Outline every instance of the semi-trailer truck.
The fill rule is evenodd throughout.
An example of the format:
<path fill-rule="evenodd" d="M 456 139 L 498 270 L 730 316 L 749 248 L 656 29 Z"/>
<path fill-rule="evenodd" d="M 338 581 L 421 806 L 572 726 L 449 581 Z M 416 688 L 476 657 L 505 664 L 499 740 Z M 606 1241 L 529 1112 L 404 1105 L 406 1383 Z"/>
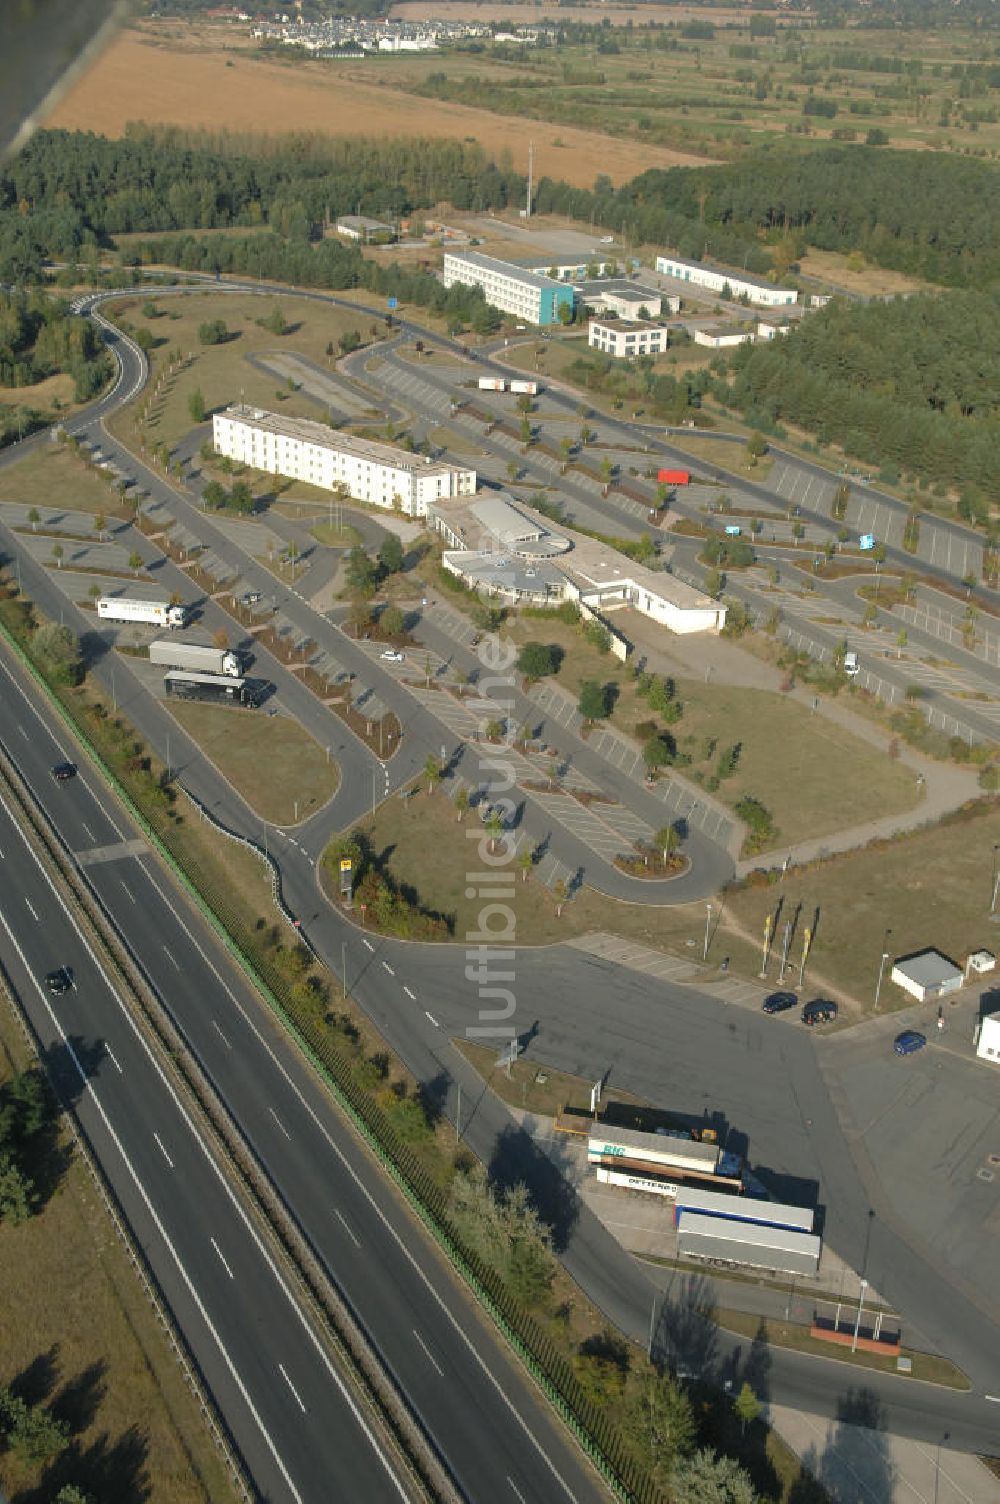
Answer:
<path fill-rule="evenodd" d="M 232 704 L 248 708 L 256 708 L 260 703 L 262 691 L 267 689 L 258 681 L 187 671 L 169 670 L 164 677 L 164 688 L 168 697 L 215 703 Z"/>
<path fill-rule="evenodd" d="M 242 675 L 243 665 L 240 655 L 230 650 L 175 640 L 157 640 L 149 645 L 149 658 L 151 662 L 169 668 L 197 671 L 237 678 Z"/>
<path fill-rule="evenodd" d="M 106 620 L 159 626 L 173 629 L 185 626 L 188 613 L 185 606 L 163 601 L 154 601 L 131 599 L 123 597 L 102 597 L 97 600 L 96 607 L 98 616 Z"/>

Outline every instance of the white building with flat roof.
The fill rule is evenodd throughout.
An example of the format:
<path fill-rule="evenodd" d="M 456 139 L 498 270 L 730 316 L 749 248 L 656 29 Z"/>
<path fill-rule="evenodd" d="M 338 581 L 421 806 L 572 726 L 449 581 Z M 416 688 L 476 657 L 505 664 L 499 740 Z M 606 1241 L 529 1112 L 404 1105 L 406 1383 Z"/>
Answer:
<path fill-rule="evenodd" d="M 706 263 L 688 261 L 675 256 L 663 255 L 655 259 L 655 270 L 662 274 L 720 294 L 727 288 L 732 299 L 746 297 L 750 302 L 764 306 L 785 306 L 797 303 L 799 293 L 794 289 L 783 289 L 761 279 Z"/>
<path fill-rule="evenodd" d="M 667 349 L 669 341 L 669 325 L 643 321 L 613 320 L 594 320 L 590 321 L 588 331 L 588 343 L 590 347 L 617 358 L 635 358 L 639 356 L 660 354 Z"/>
<path fill-rule="evenodd" d="M 620 279 L 606 282 L 588 282 L 577 284 L 575 290 L 581 303 L 592 309 L 596 315 L 609 314 L 626 319 L 659 318 L 665 311 L 676 315 L 680 308 L 680 296 L 666 296 L 661 290 Z"/>
<path fill-rule="evenodd" d="M 555 528 L 544 516 L 518 501 L 516 505 L 507 498 L 480 498 L 471 503 L 435 503 L 429 518 L 449 546 L 442 559 L 445 568 L 472 587 L 517 604 L 557 604 L 562 600 L 576 601 L 584 612 L 604 613 L 628 605 L 678 634 L 721 630 L 725 623 L 726 607 L 669 573 L 645 567 L 603 543 L 558 524 Z"/>
<path fill-rule="evenodd" d="M 573 289 L 535 271 L 473 251 L 445 251 L 442 279 L 446 289 L 458 283 L 480 288 L 488 304 L 527 322 L 541 326 L 559 323 L 559 307 L 567 304 L 571 313 L 575 302 Z"/>
<path fill-rule="evenodd" d="M 752 331 L 713 326 L 705 328 L 695 328 L 691 331 L 694 344 L 704 347 L 714 349 L 735 348 L 745 342 L 753 342 L 754 336 Z"/>
<path fill-rule="evenodd" d="M 284 417 L 244 405 L 234 405 L 213 416 L 213 445 L 217 452 L 256 470 L 296 479 L 329 491 L 345 490 L 353 499 L 423 518 L 434 501 L 474 495 L 477 483 L 476 470 L 437 461 L 391 446 L 340 433 L 314 421 Z"/>
<path fill-rule="evenodd" d="M 1000 1012 L 993 1012 L 984 1015 L 979 1021 L 978 1030 L 977 1048 L 976 1052 L 978 1057 L 996 1064 L 1000 1065 Z"/>

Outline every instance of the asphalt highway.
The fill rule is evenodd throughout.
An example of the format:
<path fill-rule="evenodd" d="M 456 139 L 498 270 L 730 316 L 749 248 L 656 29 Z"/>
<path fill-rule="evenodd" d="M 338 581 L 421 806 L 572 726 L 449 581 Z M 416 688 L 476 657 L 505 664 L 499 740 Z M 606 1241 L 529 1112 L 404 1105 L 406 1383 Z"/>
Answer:
<path fill-rule="evenodd" d="M 121 1001 L 100 962 L 46 875 L 4 798 L 0 795 L 0 846 L 4 875 L 0 920 L 0 955 L 23 1000 L 61 1097 L 72 1106 L 197 1361 L 263 1498 L 305 1501 L 360 1487 L 366 1499 L 398 1502 L 411 1497 L 392 1459 L 384 1453 L 349 1387 L 322 1347 L 294 1296 L 220 1172 L 207 1146 Z M 3 722 L 7 749 L 17 762 L 25 759 L 21 733 L 32 718 L 7 700 Z M 129 906 L 138 910 L 143 894 L 134 858 L 109 862 Z M 71 966 L 75 985 L 68 994 L 52 998 L 41 983 L 45 974 L 58 966 Z M 86 811 L 111 843 L 120 839 L 95 807 Z M 82 782 L 69 797 L 89 805 Z M 31 725 L 32 743 L 43 740 Z"/>
<path fill-rule="evenodd" d="M 72 782 L 56 784 L 49 769 L 74 753 L 33 690 L 5 664 L 0 667 L 0 715 L 10 751 L 72 851 L 83 854 L 83 873 L 128 943 L 313 1248 L 364 1326 L 469 1500 L 602 1500 L 607 1496 L 585 1460 L 464 1290 L 459 1288 L 430 1240 L 370 1155 L 330 1107 L 328 1096 L 252 990 L 180 898 L 150 855 L 129 855 L 136 834 L 97 778 L 84 766 Z M 35 976 L 66 963 L 80 976 L 77 1026 L 112 1044 L 111 1082 L 116 1088 L 128 1078 L 138 1100 L 154 1108 L 156 1099 L 105 1019 L 93 1006 L 91 980 L 74 944 L 47 922 L 52 900 L 39 891 L 34 907 L 41 918 L 28 964 Z M 344 1441 L 344 1422 L 319 1419 L 342 1402 L 338 1391 L 299 1356 L 300 1340 L 284 1366 L 291 1377 L 273 1426 L 280 1444 L 298 1458 L 302 1414 L 316 1414 L 324 1446 L 340 1450 L 342 1470 L 349 1454 L 361 1455 L 359 1440 Z M 186 1194 L 170 1211 L 194 1238 L 207 1236 L 205 1207 L 213 1205 L 198 1178 L 169 1174 L 177 1130 L 161 1131 L 162 1152 L 145 1117 L 124 1112 L 117 1131 L 128 1153 L 145 1144 L 145 1164 L 166 1172 L 165 1197 L 179 1184 Z M 0 837 L 13 883 L 5 883 L 1 913 L 13 934 L 25 922 L 20 900 L 27 848 Z M 238 1321 L 262 1364 L 266 1354 L 288 1353 L 290 1322 L 270 1327 L 244 1310 Z M 331 1463 L 301 1463 L 301 1493 L 282 1493 L 273 1481 L 273 1497 L 329 1498 L 321 1479 L 340 1476 Z M 388 1498 L 374 1457 L 370 1488 L 357 1462 L 345 1498 Z M 246 1254 L 228 1233 L 223 1245 L 235 1281 L 243 1285 Z M 306 1408 L 286 1408 L 292 1384 Z M 261 1462 L 254 1475 L 272 1488 Z"/>

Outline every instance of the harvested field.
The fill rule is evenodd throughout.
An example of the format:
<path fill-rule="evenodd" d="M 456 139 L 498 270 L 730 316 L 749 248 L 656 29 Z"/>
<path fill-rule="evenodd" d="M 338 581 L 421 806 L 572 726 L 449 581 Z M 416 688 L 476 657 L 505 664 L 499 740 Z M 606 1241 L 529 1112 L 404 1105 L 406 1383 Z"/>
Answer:
<path fill-rule="evenodd" d="M 242 47 L 237 50 L 207 43 L 199 51 L 151 28 L 123 31 L 96 63 L 63 97 L 45 125 L 120 136 L 130 121 L 259 131 L 263 121 L 273 122 L 275 133 L 285 130 L 347 136 L 474 138 L 492 153 L 509 148 L 515 165 L 526 169 L 529 140 L 535 143 L 535 172 L 590 188 L 596 165 L 618 183 L 650 168 L 699 163 L 704 159 L 564 125 L 519 120 L 449 102 L 410 98 L 384 83 L 347 77 L 337 64 L 304 61 L 291 64 L 259 60 Z"/>
<path fill-rule="evenodd" d="M 580 5 L 573 19 L 579 24 L 601 24 L 606 20 L 613 26 L 667 25 L 705 19 L 704 9 L 700 6 L 676 5 L 650 3 L 634 6 Z M 481 5 L 470 0 L 404 0 L 390 8 L 390 19 L 412 22 L 429 19 L 456 21 L 479 21 L 485 16 Z M 565 20 L 565 8 L 555 0 L 541 0 L 540 4 L 518 3 L 505 1 L 496 10 L 505 24 L 516 25 L 536 24 L 541 20 Z M 746 19 L 743 7 L 713 8 L 710 19 L 718 27 L 730 23 L 740 24 Z"/>

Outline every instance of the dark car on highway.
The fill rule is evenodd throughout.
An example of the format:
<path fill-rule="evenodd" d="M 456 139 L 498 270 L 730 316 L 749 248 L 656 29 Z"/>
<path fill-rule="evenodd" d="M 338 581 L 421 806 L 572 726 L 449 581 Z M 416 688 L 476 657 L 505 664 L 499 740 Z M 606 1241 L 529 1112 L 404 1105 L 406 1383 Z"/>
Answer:
<path fill-rule="evenodd" d="M 835 1021 L 838 1015 L 838 1005 L 832 1001 L 820 998 L 811 1001 L 805 1005 L 802 1011 L 802 1022 L 808 1026 L 829 1023 Z"/>
<path fill-rule="evenodd" d="M 915 1030 L 905 1030 L 895 1037 L 893 1046 L 894 1052 L 899 1055 L 910 1055 L 922 1049 L 927 1043 L 926 1036 Z"/>
<path fill-rule="evenodd" d="M 61 995 L 73 988 L 73 974 L 69 967 L 61 967 L 45 975 L 45 985 L 48 991 L 54 995 Z"/>
<path fill-rule="evenodd" d="M 777 991 L 769 995 L 762 1004 L 762 1011 L 768 1014 L 773 1014 L 787 1011 L 796 1007 L 798 1003 L 798 998 L 794 993 L 781 991 Z"/>
<path fill-rule="evenodd" d="M 71 779 L 76 775 L 77 771 L 76 765 L 69 762 L 66 762 L 55 765 L 51 770 L 53 778 L 57 781 L 67 781 Z"/>

